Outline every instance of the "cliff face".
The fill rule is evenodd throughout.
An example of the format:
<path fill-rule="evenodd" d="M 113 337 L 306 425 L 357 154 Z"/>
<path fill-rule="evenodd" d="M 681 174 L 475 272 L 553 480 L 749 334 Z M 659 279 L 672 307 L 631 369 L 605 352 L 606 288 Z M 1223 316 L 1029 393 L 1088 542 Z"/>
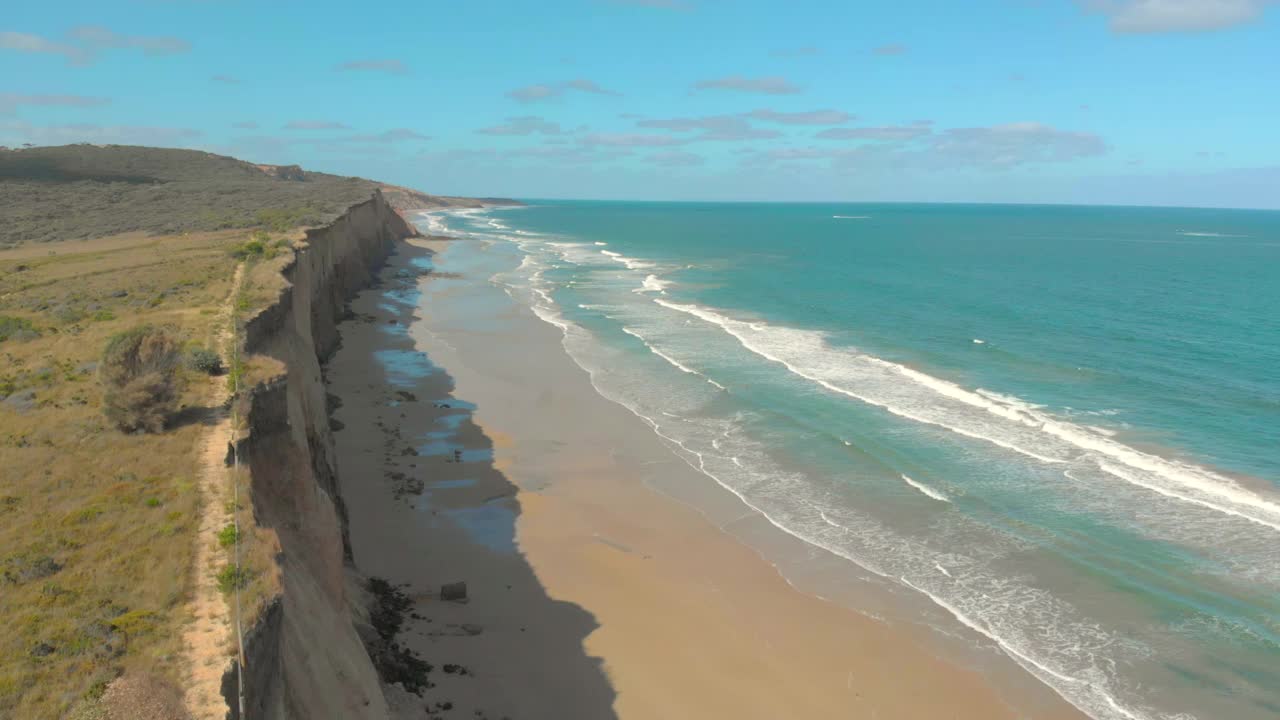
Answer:
<path fill-rule="evenodd" d="M 337 460 L 328 419 L 321 364 L 338 346 L 337 325 L 348 298 L 367 284 L 400 239 L 417 234 L 379 194 L 351 208 L 329 226 L 307 232 L 307 244 L 282 271 L 287 284 L 276 301 L 245 324 L 245 353 L 270 356 L 282 362 L 285 374 L 252 388 L 246 416 L 249 433 L 237 449 L 252 475 L 251 499 L 256 523 L 278 534 L 281 594 L 270 603 L 253 628 L 246 628 L 244 674 L 247 718 L 386 718 L 388 711 L 376 674 L 354 625 L 356 616 L 343 509 L 337 482 Z M 237 668 L 231 667 L 222 686 L 232 718 L 239 718 Z"/>

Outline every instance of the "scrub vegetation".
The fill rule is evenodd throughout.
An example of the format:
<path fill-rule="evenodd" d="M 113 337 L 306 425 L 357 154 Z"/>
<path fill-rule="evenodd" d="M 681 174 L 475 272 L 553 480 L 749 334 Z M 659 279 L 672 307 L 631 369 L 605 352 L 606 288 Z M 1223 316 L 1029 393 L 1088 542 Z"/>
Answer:
<path fill-rule="evenodd" d="M 112 681 L 123 676 L 165 695 L 182 696 L 183 630 L 192 620 L 193 577 L 205 572 L 223 591 L 240 592 L 248 623 L 273 590 L 274 536 L 252 525 L 247 472 L 234 475 L 240 501 L 215 509 L 241 524 L 207 539 L 222 548 L 213 567 L 193 568 L 202 509 L 200 482 L 209 421 L 224 409 L 227 383 L 249 383 L 278 371 L 263 357 L 232 362 L 223 341 L 233 311 L 242 320 L 276 297 L 280 268 L 301 232 L 285 224 L 317 222 L 372 193 L 373 184 L 341 178 L 282 180 L 246 163 L 190 151 L 76 146 L 1 152 L 0 199 L 6 222 L 0 233 L 10 247 L 0 246 L 0 626 L 0 718 L 99 718 Z M 12 156 L 29 154 L 28 175 L 16 178 Z M 210 208 L 235 219 L 206 223 L 200 213 Z M 88 203 L 83 212 L 66 212 L 79 198 Z M 263 191 L 274 185 L 298 186 L 300 190 Z M 238 266 L 245 278 L 233 294 Z M 226 224 L 246 229 L 199 230 Z M 236 647 L 228 630 L 225 652 Z M 152 182 L 162 172 L 174 179 Z M 10 214 L 15 198 L 24 206 Z M 111 155 L 116 162 L 91 162 Z"/>
<path fill-rule="evenodd" d="M 97 238 L 135 231 L 151 234 L 175 234 L 257 227 L 279 233 L 301 226 L 321 225 L 342 213 L 347 207 L 368 198 L 379 184 L 363 179 L 257 165 L 200 151 L 82 144 L 0 151 L 0 207 L 4 208 L 5 223 L 0 224 L 0 247 L 31 243 Z"/>

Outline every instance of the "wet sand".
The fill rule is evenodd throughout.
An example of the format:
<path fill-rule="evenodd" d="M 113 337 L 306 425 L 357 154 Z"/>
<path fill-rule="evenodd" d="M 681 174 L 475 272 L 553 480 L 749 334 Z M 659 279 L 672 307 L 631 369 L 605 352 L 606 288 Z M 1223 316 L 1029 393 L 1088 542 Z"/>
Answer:
<path fill-rule="evenodd" d="M 335 416 L 344 426 L 336 435 L 354 558 L 363 573 L 406 584 L 417 603 L 402 640 L 436 666 L 424 700 L 413 699 L 413 717 L 423 717 L 423 704 L 442 717 L 539 718 L 719 718 L 841 717 L 862 718 L 1079 718 L 1078 713 L 1027 675 L 1015 709 L 987 676 L 944 659 L 912 634 L 795 589 L 755 551 L 732 537 L 765 522 L 671 454 L 643 421 L 600 396 L 560 346 L 560 333 L 488 285 L 486 276 L 423 274 L 435 249 L 440 271 L 452 271 L 446 240 L 406 244 L 383 273 L 385 284 L 352 302 L 356 319 L 342 325 L 343 347 L 328 366 L 329 389 L 343 401 Z M 707 495 L 700 512 L 650 488 L 651 484 Z M 439 584 L 465 580 L 470 596 L 466 605 L 438 600 Z M 465 666 L 468 674 L 444 673 L 444 664 Z"/>

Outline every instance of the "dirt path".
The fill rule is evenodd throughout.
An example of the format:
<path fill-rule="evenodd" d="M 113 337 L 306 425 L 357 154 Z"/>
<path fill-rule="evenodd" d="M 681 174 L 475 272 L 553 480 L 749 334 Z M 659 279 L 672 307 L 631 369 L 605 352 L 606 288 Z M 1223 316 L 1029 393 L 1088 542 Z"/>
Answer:
<path fill-rule="evenodd" d="M 230 629 L 232 625 L 231 611 L 217 584 L 216 575 L 226 556 L 218 542 L 218 534 L 232 519 L 227 507 L 230 496 L 229 474 L 225 462 L 229 443 L 233 440 L 234 429 L 226 405 L 229 394 L 224 376 L 209 377 L 209 405 L 212 409 L 200 450 L 201 466 L 199 485 L 201 496 L 201 512 L 193 574 L 193 593 L 189 608 L 193 620 L 184 632 L 187 667 L 185 704 L 194 720 L 224 720 L 228 709 L 221 694 L 222 676 L 235 652 L 235 647 Z M 219 330 L 213 344 L 224 358 L 229 357 L 234 303 L 240 288 L 244 267 L 242 263 L 236 270 L 231 290 L 222 310 Z"/>

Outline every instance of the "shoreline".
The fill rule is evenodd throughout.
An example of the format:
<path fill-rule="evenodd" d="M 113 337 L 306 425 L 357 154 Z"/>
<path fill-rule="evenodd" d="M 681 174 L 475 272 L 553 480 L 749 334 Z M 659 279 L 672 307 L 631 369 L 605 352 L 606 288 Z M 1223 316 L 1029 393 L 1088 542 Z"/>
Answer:
<path fill-rule="evenodd" d="M 941 657 L 912 633 L 802 591 L 755 549 L 735 536 L 766 520 L 751 511 L 720 519 L 649 484 L 655 466 L 669 484 L 684 478 L 691 489 L 708 482 L 669 452 L 638 418 L 595 392 L 586 373 L 564 353 L 557 331 L 520 306 L 498 308 L 503 316 L 494 324 L 449 302 L 485 279 L 465 276 L 445 272 L 412 280 L 416 288 L 369 290 L 352 304 L 359 320 L 347 340 L 330 367 L 331 390 L 344 400 L 336 415 L 347 427 L 337 437 L 355 561 L 364 573 L 411 584 L 408 592 L 427 599 L 431 586 L 460 579 L 500 587 L 502 574 L 518 576 L 522 602 L 478 597 L 461 611 L 426 599 L 430 610 L 487 617 L 483 635 L 455 640 L 411 630 L 407 643 L 434 664 L 451 652 L 469 655 L 475 683 L 448 682 L 454 706 L 540 718 L 539 710 L 595 717 L 607 700 L 619 716 L 773 717 L 822 713 L 893 717 L 1083 717 L 1034 678 L 1015 706 L 981 673 Z M 519 631 L 503 622 L 544 612 L 563 654 L 592 691 L 593 709 L 538 704 L 559 693 L 535 682 Z M 456 443 L 461 454 L 389 462 L 418 473 L 433 519 L 425 522 L 409 493 L 397 502 L 383 481 L 371 481 L 391 455 L 370 452 L 391 437 L 378 413 L 399 419 L 396 438 L 429 437 L 442 426 L 455 428 L 433 442 Z M 510 367 L 461 362 L 474 349 L 512 347 L 537 368 L 542 391 L 523 386 Z M 404 271 L 449 243 L 432 239 L 403 245 L 382 275 L 407 283 Z M 430 396 L 456 392 L 479 406 L 458 421 L 460 407 L 421 408 Z M 449 558 L 403 552 L 406 543 L 452 543 Z M 413 394 L 420 402 L 379 408 L 369 397 L 389 398 L 399 389 Z M 387 385 L 380 394 L 374 378 L 375 352 L 382 353 Z M 437 334 L 425 326 L 462 319 L 464 327 Z M 409 369 L 411 352 L 428 351 L 431 364 Z M 469 652 L 481 637 L 490 652 Z M 385 331 L 410 326 L 415 337 Z M 375 342 L 396 337 L 394 349 Z M 419 305 L 419 292 L 436 301 Z"/>

